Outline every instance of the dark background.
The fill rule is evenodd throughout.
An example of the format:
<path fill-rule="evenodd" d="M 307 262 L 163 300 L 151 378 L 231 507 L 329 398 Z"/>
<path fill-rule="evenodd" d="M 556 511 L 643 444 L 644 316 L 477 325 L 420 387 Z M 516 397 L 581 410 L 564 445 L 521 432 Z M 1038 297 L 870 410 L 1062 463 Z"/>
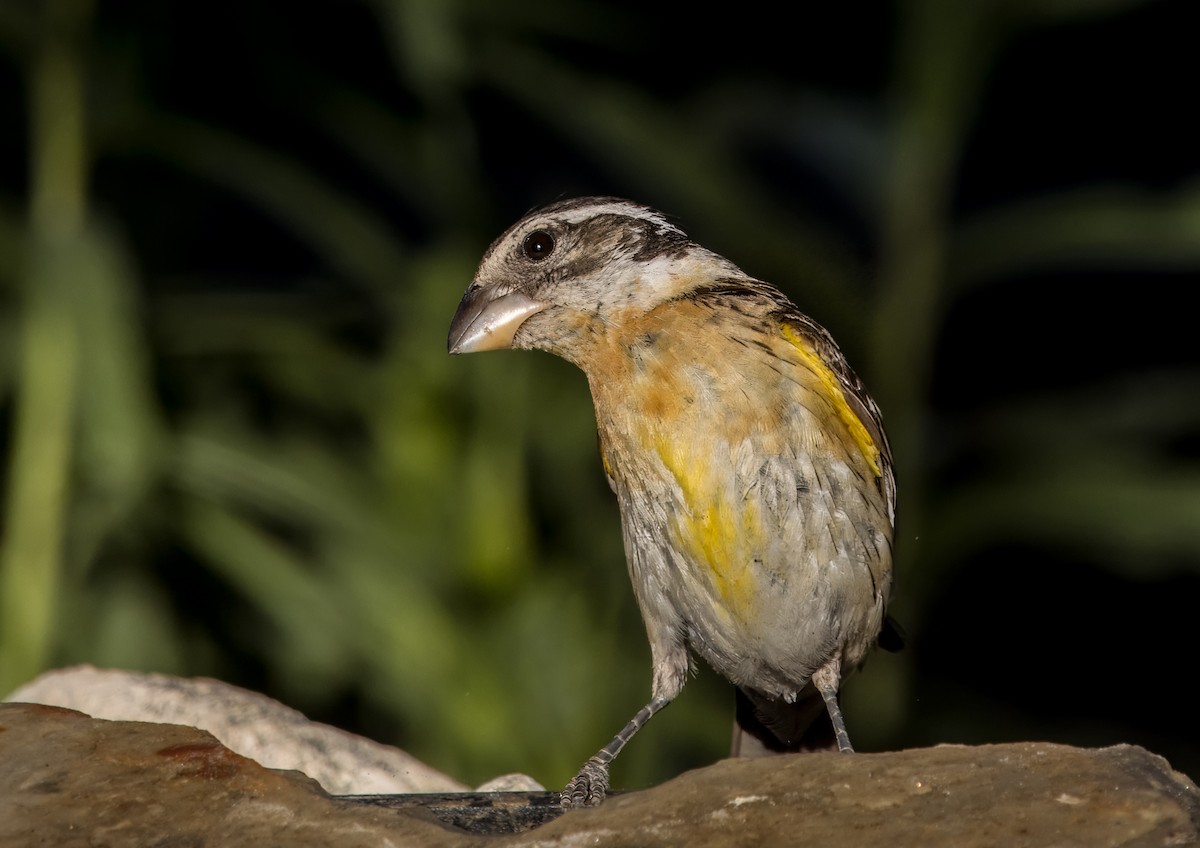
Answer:
<path fill-rule="evenodd" d="M 649 656 L 625 573 L 616 510 L 599 468 L 586 382 L 569 365 L 540 354 L 446 357 L 447 324 L 486 244 L 530 207 L 577 193 L 624 195 L 664 209 L 699 241 L 781 288 L 833 332 L 882 405 L 899 465 L 898 615 L 910 638 L 904 654 L 875 656 L 845 689 L 850 732 L 860 750 L 1039 738 L 1082 745 L 1143 744 L 1194 776 L 1200 772 L 1192 693 L 1200 558 L 1200 384 L 1194 300 L 1200 266 L 1200 136 L 1193 121 L 1198 70 L 1189 3 L 1113 0 L 809 4 L 786 18 L 766 3 L 703 14 L 695 4 L 418 2 L 3 2 L 0 22 L 0 692 L 48 668 L 77 662 L 225 679 L 273 695 L 310 715 L 403 747 L 465 781 L 519 769 L 558 786 L 646 700 Z M 728 742 L 731 691 L 706 668 L 617 762 L 615 784 L 639 786 L 720 757 Z"/>

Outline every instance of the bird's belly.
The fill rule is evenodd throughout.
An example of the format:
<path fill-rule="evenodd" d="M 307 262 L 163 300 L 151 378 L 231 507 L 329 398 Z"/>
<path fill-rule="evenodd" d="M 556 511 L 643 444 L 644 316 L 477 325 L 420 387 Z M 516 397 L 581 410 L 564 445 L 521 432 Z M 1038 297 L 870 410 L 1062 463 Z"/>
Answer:
<path fill-rule="evenodd" d="M 802 688 L 816 668 L 837 654 L 848 667 L 860 661 L 879 632 L 890 581 L 890 540 L 883 531 L 879 503 L 859 491 L 863 482 L 849 465 L 818 455 L 759 455 L 743 463 L 735 450 L 725 462 L 714 456 L 663 462 L 669 473 L 660 481 L 639 485 L 653 503 L 622 503 L 632 577 L 644 615 L 679 621 L 689 646 L 725 677 L 770 695 L 788 697 Z"/>

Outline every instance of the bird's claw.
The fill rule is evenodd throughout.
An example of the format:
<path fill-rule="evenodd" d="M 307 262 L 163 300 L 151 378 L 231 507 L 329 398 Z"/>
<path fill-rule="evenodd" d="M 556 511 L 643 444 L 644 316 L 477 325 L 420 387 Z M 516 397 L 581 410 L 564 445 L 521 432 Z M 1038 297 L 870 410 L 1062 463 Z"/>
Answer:
<path fill-rule="evenodd" d="M 560 794 L 560 805 L 565 808 L 588 807 L 599 805 L 605 799 L 609 785 L 609 780 L 607 766 L 593 758 L 587 761 L 576 776 L 567 784 Z"/>

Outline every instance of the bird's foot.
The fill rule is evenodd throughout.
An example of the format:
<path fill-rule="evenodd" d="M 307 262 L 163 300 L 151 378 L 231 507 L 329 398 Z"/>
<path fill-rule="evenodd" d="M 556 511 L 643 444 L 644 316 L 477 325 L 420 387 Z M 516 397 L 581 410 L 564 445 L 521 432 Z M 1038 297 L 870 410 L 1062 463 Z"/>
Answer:
<path fill-rule="evenodd" d="M 609 786 L 609 779 L 607 766 L 594 756 L 586 762 L 575 777 L 567 784 L 560 794 L 560 805 L 565 808 L 588 807 L 599 805 L 605 799 Z"/>

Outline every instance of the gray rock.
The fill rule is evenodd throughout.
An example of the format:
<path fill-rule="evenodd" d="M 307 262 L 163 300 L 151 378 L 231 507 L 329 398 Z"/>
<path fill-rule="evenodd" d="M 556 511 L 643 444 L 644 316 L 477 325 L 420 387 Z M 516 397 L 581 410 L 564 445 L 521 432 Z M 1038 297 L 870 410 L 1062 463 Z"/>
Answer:
<path fill-rule="evenodd" d="M 1200 793 L 1189 779 L 1172 771 L 1165 760 L 1129 745 L 1089 751 L 1045 742 L 975 747 L 951 746 L 878 754 L 810 754 L 723 761 L 646 790 L 617 795 L 598 808 L 568 812 L 534 830 L 493 840 L 501 845 L 799 845 L 884 847 L 1070 846 L 1168 846 L 1197 844 L 1200 833 Z M 202 730 L 170 725 L 98 721 L 68 710 L 4 703 L 0 707 L 0 844 L 6 848 L 161 845 L 181 846 L 340 845 L 477 845 L 481 839 L 440 823 L 429 815 L 329 797 L 313 782 L 293 772 L 275 772 L 230 751 Z"/>
<path fill-rule="evenodd" d="M 366 794 L 462 791 L 467 787 L 402 751 L 306 718 L 303 714 L 265 696 L 211 679 L 194 679 L 102 669 L 83 665 L 45 673 L 11 694 L 4 700 L 66 707 L 99 719 L 180 724 L 207 730 L 226 747 L 269 768 L 299 770 L 317 781 L 330 794 Z"/>
<path fill-rule="evenodd" d="M 522 773 L 509 773 L 492 778 L 476 788 L 476 792 L 522 792 L 545 791 L 545 787 L 535 779 Z"/>

